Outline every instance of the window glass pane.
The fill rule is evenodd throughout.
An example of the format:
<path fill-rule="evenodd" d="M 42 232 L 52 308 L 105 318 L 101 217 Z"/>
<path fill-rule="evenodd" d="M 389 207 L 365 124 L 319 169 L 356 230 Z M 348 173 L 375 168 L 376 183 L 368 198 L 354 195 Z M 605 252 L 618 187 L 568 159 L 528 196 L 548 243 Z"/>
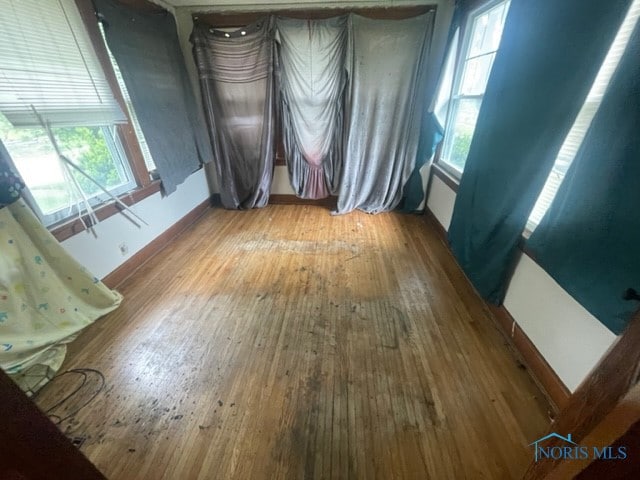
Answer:
<path fill-rule="evenodd" d="M 68 206 L 70 201 L 69 193 L 66 183 L 65 176 L 47 136 L 41 129 L 17 129 L 10 125 L 4 116 L 0 114 L 0 138 L 9 152 L 13 161 L 28 187 L 42 212 L 46 215 Z"/>
<path fill-rule="evenodd" d="M 447 163 L 460 172 L 462 172 L 469 150 L 481 103 L 481 99 L 460 99 L 455 101 L 451 112 L 452 118 L 450 130 L 446 136 L 444 148 Z"/>
<path fill-rule="evenodd" d="M 119 168 L 118 162 L 114 161 L 109 143 L 113 142 L 108 128 L 94 127 L 77 127 L 73 128 L 58 128 L 53 130 L 55 136 L 63 153 L 73 162 L 109 191 L 121 185 L 129 182 L 129 178 L 123 169 Z M 79 173 L 76 177 L 86 195 L 92 196 L 101 192 L 100 188 L 94 183 Z"/>
<path fill-rule="evenodd" d="M 485 90 L 495 55 L 495 53 L 492 53 L 476 57 L 466 61 L 464 67 L 464 71 L 461 83 L 459 94 L 464 95 L 482 95 Z"/>
<path fill-rule="evenodd" d="M 494 52 L 498 49 L 503 30 L 505 17 L 508 7 L 508 2 L 502 2 L 474 19 L 469 49 L 466 58 L 471 58 L 483 54 Z"/>
<path fill-rule="evenodd" d="M 66 170 L 62 166 L 44 130 L 40 128 L 14 128 L 4 116 L 0 115 L 0 137 L 45 218 L 45 223 L 50 224 L 71 215 L 80 196 L 71 186 L 73 182 Z M 121 155 L 114 129 L 107 127 L 66 127 L 52 129 L 61 150 L 67 157 L 108 190 L 115 194 L 125 191 L 135 186 L 128 164 Z M 105 196 L 99 187 L 79 173 L 73 173 L 74 177 L 87 197 L 99 202 L 99 196 Z"/>
<path fill-rule="evenodd" d="M 455 71 L 452 105 L 449 112 L 445 128 L 445 136 L 441 155 L 439 161 L 447 165 L 460 175 L 463 171 L 478 117 L 480 108 L 500 41 L 509 5 L 509 0 L 498 3 L 493 3 L 491 7 L 485 6 L 471 13 L 466 23 L 461 58 Z"/>
<path fill-rule="evenodd" d="M 458 46 L 459 29 L 456 29 L 449 48 L 438 87 L 434 109 L 434 113 L 441 126 L 444 126 L 452 92 L 453 79 L 456 61 L 456 54 Z"/>

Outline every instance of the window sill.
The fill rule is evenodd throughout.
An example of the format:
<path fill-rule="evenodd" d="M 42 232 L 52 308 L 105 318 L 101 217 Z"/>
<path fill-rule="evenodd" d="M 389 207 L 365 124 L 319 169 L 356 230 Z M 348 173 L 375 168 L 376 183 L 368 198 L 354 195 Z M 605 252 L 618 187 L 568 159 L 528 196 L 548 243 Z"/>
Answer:
<path fill-rule="evenodd" d="M 450 188 L 457 193 L 459 186 L 460 179 L 451 172 L 446 166 L 441 164 L 440 162 L 432 163 L 432 170 L 435 176 L 436 176 L 446 184 Z"/>
<path fill-rule="evenodd" d="M 74 218 L 52 225 L 49 229 L 56 239 L 61 242 L 81 232 L 87 230 L 79 218 L 75 217 Z M 156 180 L 145 186 L 137 188 L 119 196 L 119 199 L 128 206 L 135 204 L 148 197 L 160 191 L 160 181 Z M 98 219 L 102 221 L 120 212 L 123 209 L 114 202 L 108 202 L 98 207 L 94 210 Z M 91 219 L 86 214 L 82 217 L 86 225 L 91 225 Z"/>

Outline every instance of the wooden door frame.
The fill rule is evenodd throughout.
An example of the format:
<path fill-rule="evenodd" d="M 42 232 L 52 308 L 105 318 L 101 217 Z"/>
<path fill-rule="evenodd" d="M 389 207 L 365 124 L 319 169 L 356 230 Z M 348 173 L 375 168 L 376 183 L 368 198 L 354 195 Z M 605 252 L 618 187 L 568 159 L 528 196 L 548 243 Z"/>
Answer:
<path fill-rule="evenodd" d="M 88 480 L 102 480 L 106 478 L 62 433 L 54 423 L 40 411 L 33 401 L 0 369 L 0 403 L 2 410 L 0 417 L 0 478 L 14 480 L 34 480 L 38 479 L 59 480 L 66 480 L 70 478 L 80 478 Z"/>
<path fill-rule="evenodd" d="M 587 447 L 590 451 L 589 458 L 568 460 L 547 458 L 532 462 L 524 476 L 524 480 L 544 480 L 578 478 L 582 480 L 640 478 L 640 371 L 640 310 L 634 316 L 623 333 L 614 343 L 596 366 L 573 394 L 550 427 L 550 431 L 565 436 L 571 433 L 573 442 Z M 626 446 L 627 459 L 621 460 L 593 459 L 593 446 L 601 449 L 608 446 Z M 552 438 L 545 442 L 546 447 L 565 447 L 563 440 Z M 601 476 L 606 472 L 606 477 Z"/>

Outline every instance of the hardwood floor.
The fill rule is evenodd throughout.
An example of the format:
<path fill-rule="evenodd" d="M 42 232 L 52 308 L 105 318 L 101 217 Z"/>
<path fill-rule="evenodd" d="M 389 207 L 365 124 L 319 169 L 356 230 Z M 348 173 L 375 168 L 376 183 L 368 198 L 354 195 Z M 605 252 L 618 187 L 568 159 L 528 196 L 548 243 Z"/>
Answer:
<path fill-rule="evenodd" d="M 40 406 L 65 420 L 60 427 L 79 442 L 82 450 L 110 479 L 496 479 L 521 477 L 533 455 L 528 445 L 548 427 L 545 401 L 526 371 L 518 366 L 484 306 L 468 284 L 444 245 L 420 217 L 399 214 L 331 216 L 321 207 L 278 205 L 259 210 L 236 212 L 213 209 L 120 287 L 126 298 L 121 308 L 87 328 L 72 345 L 62 370 L 88 367 L 102 372 L 107 384 L 101 392 L 99 375 L 89 372 L 85 385 L 64 405 L 55 404 L 81 384 L 82 374 L 66 374 L 45 388 L 37 400 Z"/>

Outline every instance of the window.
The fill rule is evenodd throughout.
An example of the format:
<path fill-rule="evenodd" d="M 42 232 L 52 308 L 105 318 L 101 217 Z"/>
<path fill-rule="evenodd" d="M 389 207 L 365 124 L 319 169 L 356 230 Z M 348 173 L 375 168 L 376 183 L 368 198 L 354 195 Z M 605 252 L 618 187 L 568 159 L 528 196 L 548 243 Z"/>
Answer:
<path fill-rule="evenodd" d="M 16 167 L 26 184 L 35 201 L 44 225 L 51 225 L 79 212 L 77 206 L 82 204 L 81 194 L 75 186 L 76 181 L 93 206 L 109 200 L 98 186 L 79 173 L 72 173 L 74 178 L 69 178 L 69 174 L 60 161 L 45 131 L 41 128 L 17 128 L 12 126 L 4 115 L 0 115 L 0 138 L 9 152 Z M 73 163 L 80 167 L 114 195 L 122 194 L 136 187 L 133 176 L 114 126 L 79 126 L 77 127 L 55 127 L 52 131 L 61 149 Z"/>
<path fill-rule="evenodd" d="M 459 59 L 456 66 L 447 118 L 440 162 L 447 166 L 450 171 L 458 176 L 462 174 L 475 128 L 479 111 L 495 56 L 499 46 L 510 1 L 497 2 L 493 1 L 470 13 L 464 27 L 463 38 Z"/>
<path fill-rule="evenodd" d="M 40 122 L 39 116 L 47 123 L 62 153 L 113 195 L 119 195 L 149 183 L 149 178 L 143 179 L 142 170 L 127 158 L 122 127 L 127 121 L 113 90 L 94 47 L 95 35 L 93 39 L 74 0 L 61 0 L 46 2 L 35 0 L 0 0 L 0 84 L 0 137 L 32 195 L 44 224 L 50 225 L 81 213 L 87 203 L 93 206 L 109 201 L 109 197 L 93 182 L 73 169 L 64 166 Z M 149 154 L 148 165 L 154 165 Z M 142 134 L 136 124 L 135 133 Z"/>
<path fill-rule="evenodd" d="M 119 88 L 122 93 L 127 110 L 144 159 L 145 164 L 149 172 L 157 170 L 147 143 L 141 128 L 130 98 L 129 94 L 121 74 L 120 69 L 114 57 L 108 47 L 104 33 L 104 29 L 102 23 L 98 23 L 99 26 L 103 42 L 108 54 Z"/>
<path fill-rule="evenodd" d="M 444 129 L 450 102 L 450 97 L 456 63 L 456 55 L 457 53 L 460 30 L 458 27 L 452 36 L 450 46 L 446 56 L 436 93 L 435 101 L 433 107 L 434 115 L 440 125 Z"/>
<path fill-rule="evenodd" d="M 609 83 L 617 67 L 640 16 L 640 0 L 634 0 L 611 46 L 595 79 L 591 89 L 568 134 L 557 156 L 551 172 L 528 220 L 525 234 L 530 234 L 537 226 L 553 201 L 555 195 L 576 155 L 594 117 L 600 105 Z"/>

